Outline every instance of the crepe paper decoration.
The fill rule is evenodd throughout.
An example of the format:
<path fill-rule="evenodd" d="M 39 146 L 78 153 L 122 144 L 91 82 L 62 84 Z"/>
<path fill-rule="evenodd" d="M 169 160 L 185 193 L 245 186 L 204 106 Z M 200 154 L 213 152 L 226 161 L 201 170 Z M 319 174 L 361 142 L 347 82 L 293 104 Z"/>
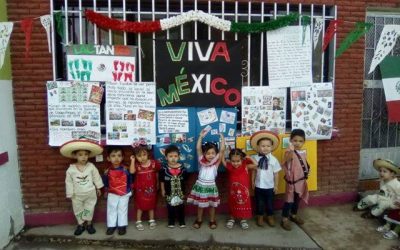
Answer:
<path fill-rule="evenodd" d="M 374 55 L 371 64 L 370 69 L 368 74 L 372 73 L 375 69 L 377 65 L 379 65 L 382 60 L 391 52 L 396 43 L 397 38 L 400 34 L 400 25 L 385 25 L 383 28 L 380 38 L 376 47 Z"/>
<path fill-rule="evenodd" d="M 337 31 L 338 26 L 342 24 L 344 22 L 341 20 L 331 20 L 329 25 L 325 33 L 323 43 L 322 51 L 325 51 L 329 44 L 332 39 Z"/>
<path fill-rule="evenodd" d="M 314 49 L 315 49 L 318 43 L 320 34 L 323 28 L 323 24 L 324 24 L 323 18 L 318 17 L 318 18 L 315 19 L 313 33 L 313 43 Z"/>
<path fill-rule="evenodd" d="M 51 38 L 50 34 L 51 24 L 51 15 L 47 14 L 49 15 L 46 15 L 40 16 L 40 20 L 43 27 L 45 28 L 47 36 L 48 44 L 49 53 L 51 53 Z"/>
<path fill-rule="evenodd" d="M 345 51 L 355 42 L 361 37 L 368 32 L 373 25 L 372 23 L 358 22 L 356 22 L 356 26 L 354 30 L 347 35 L 340 45 L 340 46 L 336 52 L 336 58 L 338 57 Z"/>
<path fill-rule="evenodd" d="M 62 12 L 60 11 L 54 13 L 56 31 L 59 36 L 63 39 L 64 39 L 64 34 L 65 30 L 64 27 L 64 23 L 62 19 Z"/>
<path fill-rule="evenodd" d="M 33 26 L 33 20 L 32 18 L 29 18 L 21 20 L 21 29 L 24 31 L 25 35 L 25 59 L 29 58 L 30 46 L 31 35 Z"/>
<path fill-rule="evenodd" d="M 0 69 L 1 69 L 4 63 L 4 59 L 7 47 L 11 34 L 13 27 L 13 23 L 11 22 L 0 22 Z"/>
<path fill-rule="evenodd" d="M 262 23 L 261 22 L 257 23 L 237 22 L 232 22 L 232 26 L 230 31 L 234 32 L 245 33 L 257 33 L 274 30 L 294 24 L 299 19 L 300 15 L 296 13 L 295 13 L 285 16 L 279 17 L 274 20 Z"/>

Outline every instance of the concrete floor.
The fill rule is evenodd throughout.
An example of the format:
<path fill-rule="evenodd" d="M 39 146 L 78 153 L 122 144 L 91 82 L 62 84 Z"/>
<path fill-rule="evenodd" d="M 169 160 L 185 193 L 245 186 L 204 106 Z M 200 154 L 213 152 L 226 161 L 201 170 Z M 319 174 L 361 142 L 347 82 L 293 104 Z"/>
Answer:
<path fill-rule="evenodd" d="M 6 250 L 27 249 L 49 250 L 58 249 L 97 249 L 101 250 L 110 249 L 240 249 L 339 249 L 387 250 L 399 244 L 399 240 L 385 240 L 375 229 L 380 223 L 376 220 L 367 220 L 360 217 L 360 212 L 352 212 L 352 204 L 325 207 L 314 207 L 302 209 L 299 214 L 307 222 L 300 228 L 295 225 L 293 231 L 287 232 L 278 226 L 274 228 L 259 228 L 251 221 L 249 230 L 245 231 L 236 226 L 231 230 L 225 229 L 224 215 L 219 215 L 219 225 L 217 230 L 210 230 L 205 223 L 199 231 L 189 227 L 182 229 L 176 228 L 172 229 L 166 228 L 165 221 L 160 221 L 158 227 L 154 230 L 137 231 L 132 222 L 128 229 L 128 234 L 124 236 L 105 236 L 105 225 L 100 223 L 96 224 L 97 233 L 93 235 L 84 234 L 78 237 L 71 236 L 75 227 L 71 225 L 62 225 L 50 227 L 41 227 L 29 229 L 24 233 L 21 241 L 13 242 Z M 194 218 L 187 218 L 188 226 Z"/>

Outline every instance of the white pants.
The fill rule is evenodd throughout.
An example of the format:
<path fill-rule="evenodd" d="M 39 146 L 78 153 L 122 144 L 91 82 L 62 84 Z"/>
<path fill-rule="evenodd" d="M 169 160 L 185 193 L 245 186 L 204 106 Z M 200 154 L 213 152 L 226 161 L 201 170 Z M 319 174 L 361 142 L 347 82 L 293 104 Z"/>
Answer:
<path fill-rule="evenodd" d="M 128 224 L 128 211 L 129 199 L 132 194 L 130 191 L 128 194 L 121 196 L 111 193 L 108 194 L 107 201 L 107 227 L 116 227 L 116 226 L 120 227 L 127 226 Z"/>

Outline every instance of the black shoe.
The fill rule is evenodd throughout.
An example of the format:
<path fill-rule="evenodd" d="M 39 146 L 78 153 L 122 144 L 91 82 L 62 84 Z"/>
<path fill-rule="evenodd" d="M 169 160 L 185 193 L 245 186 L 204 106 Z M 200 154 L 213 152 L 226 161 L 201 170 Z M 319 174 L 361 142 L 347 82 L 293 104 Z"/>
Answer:
<path fill-rule="evenodd" d="M 121 235 L 125 235 L 126 233 L 126 226 L 122 226 L 124 227 L 118 227 L 118 234 Z"/>
<path fill-rule="evenodd" d="M 110 227 L 108 228 L 107 229 L 106 234 L 109 235 L 115 234 L 114 233 L 116 229 L 116 227 Z"/>
<path fill-rule="evenodd" d="M 82 225 L 78 225 L 74 233 L 74 235 L 79 236 L 80 235 L 85 231 L 85 227 Z"/>
<path fill-rule="evenodd" d="M 86 229 L 89 234 L 95 234 L 96 232 L 95 227 L 94 229 L 93 224 L 90 224 L 86 226 Z"/>

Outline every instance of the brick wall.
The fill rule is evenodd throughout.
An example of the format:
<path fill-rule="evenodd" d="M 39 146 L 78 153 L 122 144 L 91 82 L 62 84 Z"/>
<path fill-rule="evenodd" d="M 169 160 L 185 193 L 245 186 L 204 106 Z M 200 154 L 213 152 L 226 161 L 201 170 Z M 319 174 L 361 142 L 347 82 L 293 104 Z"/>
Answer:
<path fill-rule="evenodd" d="M 65 173 L 69 161 L 60 156 L 57 148 L 48 147 L 47 108 L 45 82 L 52 79 L 52 65 L 51 56 L 48 52 L 46 34 L 39 21 L 35 19 L 31 43 L 31 59 L 24 59 L 24 35 L 17 22 L 11 37 L 12 65 L 15 106 L 23 196 L 26 213 L 34 213 L 70 210 L 70 202 L 65 199 L 64 181 Z M 334 115 L 335 124 L 340 130 L 340 136 L 328 141 L 322 141 L 318 143 L 318 191 L 312 195 L 329 195 L 342 192 L 353 192 L 357 190 L 358 180 L 358 168 L 360 144 L 363 78 L 364 50 L 363 40 L 361 39 L 340 57 L 336 62 L 335 106 Z M 347 21 L 361 21 L 365 20 L 366 7 L 372 6 L 391 7 L 400 7 L 400 3 L 396 0 L 387 0 L 381 4 L 377 1 L 336 1 L 309 0 L 305 1 L 289 1 L 292 3 L 338 5 L 338 18 Z M 8 4 L 9 21 L 14 21 L 29 17 L 36 17 L 50 12 L 49 0 L 32 0 L 28 1 L 10 0 Z M 346 23 L 339 29 L 338 44 L 346 34 L 353 27 L 353 23 Z M 221 191 L 225 195 L 223 180 L 224 176 L 218 178 Z M 100 207 L 104 207 L 104 201 L 100 201 Z M 276 1 L 281 4 L 287 1 Z M 191 183 L 196 178 L 192 176 Z"/>

